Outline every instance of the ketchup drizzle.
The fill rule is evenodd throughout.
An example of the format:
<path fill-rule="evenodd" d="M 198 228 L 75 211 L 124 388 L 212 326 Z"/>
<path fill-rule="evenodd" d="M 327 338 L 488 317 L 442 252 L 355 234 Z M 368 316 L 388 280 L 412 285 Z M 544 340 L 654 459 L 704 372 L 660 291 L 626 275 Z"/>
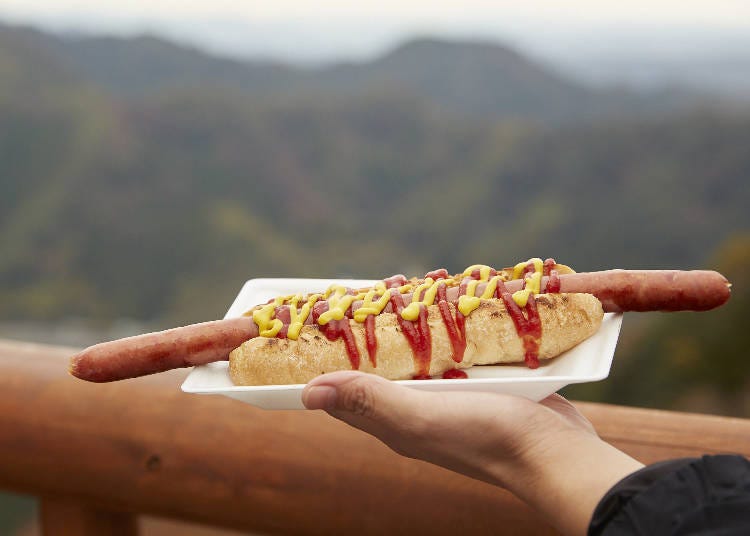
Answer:
<path fill-rule="evenodd" d="M 452 314 L 447 299 L 446 284 L 439 284 L 437 293 L 438 307 L 448 335 L 452 348 L 452 357 L 455 362 L 460 363 L 463 359 L 466 347 L 465 332 L 465 323 L 461 322 L 462 329 L 460 329 L 457 322 L 459 314 L 463 320 L 463 316 L 457 309 L 455 320 Z"/>
<path fill-rule="evenodd" d="M 377 366 L 376 360 L 377 346 L 377 340 L 375 332 L 375 315 L 367 315 L 364 324 L 366 345 L 370 361 L 373 367 Z"/>
<path fill-rule="evenodd" d="M 361 357 L 348 319 L 346 316 L 340 320 L 331 320 L 327 324 L 319 326 L 321 330 L 328 340 L 333 341 L 342 338 L 353 370 L 359 370 Z M 312 310 L 313 322 L 317 323 L 319 317 L 329 309 L 329 305 L 327 301 L 320 301 L 315 303 Z M 286 326 L 288 330 L 288 320 Z"/>
<path fill-rule="evenodd" d="M 477 280 L 481 279 L 481 271 L 479 268 L 475 268 L 468 277 L 471 279 L 475 279 Z M 489 273 L 489 277 L 493 277 L 497 275 L 497 271 L 493 268 L 490 268 Z"/>
<path fill-rule="evenodd" d="M 556 261 L 552 258 L 547 258 L 543 264 L 543 275 L 548 277 L 548 279 L 545 292 L 550 293 L 560 293 L 560 280 L 559 275 L 556 269 Z"/>
<path fill-rule="evenodd" d="M 275 309 L 274 317 L 282 321 L 282 327 L 279 331 L 276 336 L 278 338 L 287 338 L 288 330 L 291 320 L 290 306 L 284 305 L 285 306 L 280 306 Z"/>
<path fill-rule="evenodd" d="M 539 341 L 542 333 L 541 326 L 541 322 L 533 293 L 529 295 L 526 307 L 527 316 L 524 316 L 523 311 L 513 299 L 512 295 L 502 281 L 498 281 L 498 285 L 496 289 L 496 296 L 502 299 L 510 316 L 514 323 L 518 334 L 521 338 L 524 346 L 525 356 L 525 362 L 528 367 L 532 369 L 538 368 L 539 364 L 538 354 L 539 346 Z"/>
<path fill-rule="evenodd" d="M 550 272 L 546 288 L 546 293 L 559 293 L 560 291 L 561 283 L 559 275 L 557 271 L 553 269 Z"/>
<path fill-rule="evenodd" d="M 334 341 L 342 337 L 343 339 L 349 359 L 353 370 L 358 370 L 360 365 L 360 356 L 352 330 L 347 317 L 340 320 L 330 320 L 325 326 L 321 326 L 324 330 L 324 334 L 330 341 Z"/>
<path fill-rule="evenodd" d="M 518 306 L 502 280 L 496 286 L 495 297 L 503 301 L 523 344 L 526 365 L 533 370 L 539 366 L 538 356 L 542 327 L 534 295 L 530 294 L 525 308 Z M 389 301 L 398 323 L 411 348 L 415 363 L 414 379 L 428 379 L 432 354 L 431 334 L 428 323 L 427 307 L 420 303 L 418 318 L 414 321 L 405 320 L 401 315 L 404 308 L 403 296 L 397 291 L 391 293 Z M 457 298 L 449 303 L 447 296 L 447 286 L 444 282 L 438 285 L 436 301 L 451 344 L 453 360 L 457 363 L 463 362 L 466 347 L 466 317 L 457 309 L 458 297 L 466 294 L 468 283 L 475 279 L 481 279 L 480 269 L 475 269 L 461 280 Z M 350 306 L 341 320 L 333 320 L 319 327 L 329 341 L 343 340 L 353 370 L 360 369 L 361 357 L 350 323 L 353 313 Z M 373 367 L 377 366 L 376 354 L 378 345 L 375 330 L 375 315 L 367 315 L 364 323 L 365 341 L 369 359 Z M 560 292 L 560 279 L 554 259 L 549 258 L 543 262 L 543 275 L 547 276 L 546 292 Z M 276 336 L 281 339 L 287 337 L 291 317 L 289 304 L 275 308 L 275 317 L 282 321 L 282 327 Z M 396 289 L 410 282 L 405 276 L 398 274 L 382 280 L 387 289 Z M 328 301 L 317 301 L 312 308 L 312 320 L 316 325 L 320 316 L 329 309 Z M 443 373 L 443 378 L 467 378 L 466 372 L 459 369 L 452 369 Z M 447 270 L 442 268 L 426 274 L 424 278 L 445 279 L 449 277 Z M 524 268 L 522 276 L 526 285 L 525 275 L 534 271 L 534 263 L 528 263 Z M 497 275 L 497 271 L 491 268 L 490 277 Z M 425 288 L 417 298 L 421 301 Z M 355 292 L 351 289 L 347 289 L 347 295 Z M 451 303 L 455 311 L 451 311 Z"/>
<path fill-rule="evenodd" d="M 433 280 L 446 279 L 449 277 L 448 271 L 444 268 L 442 268 L 426 273 L 423 279 L 432 278 Z"/>
<path fill-rule="evenodd" d="M 555 268 L 556 264 L 556 261 L 552 258 L 547 258 L 543 263 L 543 276 L 549 276 L 551 271 Z"/>
<path fill-rule="evenodd" d="M 418 319 L 414 322 L 404 319 L 401 314 L 404 307 L 403 298 L 399 292 L 391 293 L 390 300 L 392 307 L 398 323 L 411 347 L 414 356 L 416 372 L 413 378 L 418 379 L 423 376 L 429 377 L 429 373 L 431 358 L 431 336 L 427 322 L 427 313 L 425 305 L 420 305 Z"/>
<path fill-rule="evenodd" d="M 401 286 L 406 285 L 408 282 L 407 278 L 402 274 L 398 274 L 385 279 L 383 281 L 387 289 L 393 288 L 397 289 Z"/>

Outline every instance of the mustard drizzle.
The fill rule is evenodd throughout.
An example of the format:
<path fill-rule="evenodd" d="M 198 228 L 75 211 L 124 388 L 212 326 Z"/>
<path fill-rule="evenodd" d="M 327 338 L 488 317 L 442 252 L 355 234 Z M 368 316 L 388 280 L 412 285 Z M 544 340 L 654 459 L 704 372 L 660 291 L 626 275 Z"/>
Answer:
<path fill-rule="evenodd" d="M 401 295 L 412 291 L 412 300 L 400 313 L 404 319 L 414 321 L 418 319 L 421 306 L 433 306 L 440 284 L 452 287 L 460 285 L 458 278 L 465 280 L 478 270 L 479 278 L 472 278 L 467 282 L 465 294 L 459 296 L 457 308 L 465 317 L 478 307 L 483 299 L 490 299 L 494 296 L 499 281 L 521 278 L 528 264 L 533 263 L 534 271 L 526 274 L 524 288 L 513 293 L 513 299 L 521 307 L 525 307 L 531 294 L 539 294 L 544 262 L 539 258 L 532 258 L 525 262 L 518 263 L 511 269 L 502 270 L 491 276 L 493 269 L 486 265 L 473 265 L 466 268 L 461 275 L 438 280 L 427 278 L 416 285 L 408 283 L 395 289 L 386 289 L 384 282 L 379 282 L 373 287 L 352 293 L 344 286 L 333 284 L 323 293 L 314 293 L 306 297 L 299 294 L 278 297 L 264 305 L 256 307 L 244 314 L 252 317 L 259 329 L 259 335 L 265 337 L 276 337 L 283 327 L 282 320 L 274 318 L 276 308 L 288 304 L 290 311 L 290 323 L 287 330 L 287 338 L 294 340 L 298 338 L 302 328 L 317 301 L 324 299 L 328 301 L 328 310 L 321 314 L 316 322 L 320 325 L 325 325 L 334 320 L 341 320 L 355 301 L 363 301 L 362 305 L 352 315 L 355 322 L 364 323 L 369 315 L 379 315 L 389 303 L 392 291 L 397 290 Z M 487 283 L 481 296 L 476 296 L 476 290 L 481 282 Z M 558 265 L 568 273 L 574 271 L 563 265 Z M 304 301 L 302 307 L 298 309 L 298 304 Z"/>

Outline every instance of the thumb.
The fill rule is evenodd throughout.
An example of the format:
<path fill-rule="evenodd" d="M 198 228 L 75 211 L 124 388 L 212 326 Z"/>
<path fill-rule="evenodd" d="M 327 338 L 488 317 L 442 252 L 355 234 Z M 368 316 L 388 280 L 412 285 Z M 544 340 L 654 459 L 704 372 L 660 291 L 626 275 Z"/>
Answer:
<path fill-rule="evenodd" d="M 424 460 L 476 478 L 486 479 L 485 469 L 501 459 L 508 458 L 523 450 L 525 438 L 534 436 L 526 430 L 544 428 L 536 425 L 540 412 L 555 417 L 552 411 L 526 399 L 494 393 L 468 392 L 430 392 L 410 388 L 374 375 L 355 371 L 345 371 L 322 375 L 309 382 L 302 394 L 302 401 L 307 409 L 322 409 L 334 417 L 377 438 L 399 454 Z"/>
<path fill-rule="evenodd" d="M 357 428 L 374 435 L 388 444 L 416 437 L 421 437 L 428 431 L 430 415 L 435 414 L 435 404 L 440 402 L 434 393 L 426 393 L 399 385 L 376 375 L 352 371 L 329 373 L 315 378 L 303 389 L 302 400 L 307 409 L 323 409 L 331 415 Z"/>

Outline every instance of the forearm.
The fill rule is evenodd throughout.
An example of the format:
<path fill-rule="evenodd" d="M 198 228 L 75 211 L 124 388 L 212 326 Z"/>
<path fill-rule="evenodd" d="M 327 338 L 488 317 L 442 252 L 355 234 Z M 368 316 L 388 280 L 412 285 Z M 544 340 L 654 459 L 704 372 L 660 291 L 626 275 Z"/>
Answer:
<path fill-rule="evenodd" d="M 641 463 L 591 434 L 572 432 L 566 437 L 556 435 L 553 441 L 539 443 L 529 448 L 526 454 L 521 454 L 513 467 L 496 467 L 497 474 L 502 476 L 500 483 L 543 515 L 555 526 L 565 534 L 574 535 L 586 533 L 592 515 L 598 503 L 608 490 L 624 477 L 643 467 Z"/>

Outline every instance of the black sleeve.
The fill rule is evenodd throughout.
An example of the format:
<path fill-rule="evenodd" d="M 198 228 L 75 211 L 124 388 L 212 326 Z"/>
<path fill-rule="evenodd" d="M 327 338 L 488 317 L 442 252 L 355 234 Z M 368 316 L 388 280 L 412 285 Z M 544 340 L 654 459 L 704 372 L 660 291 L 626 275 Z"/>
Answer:
<path fill-rule="evenodd" d="M 588 531 L 589 536 L 642 535 L 750 535 L 750 462 L 740 455 L 715 455 L 661 462 L 644 468 L 628 476 L 615 485 L 602 499 L 595 510 Z"/>

